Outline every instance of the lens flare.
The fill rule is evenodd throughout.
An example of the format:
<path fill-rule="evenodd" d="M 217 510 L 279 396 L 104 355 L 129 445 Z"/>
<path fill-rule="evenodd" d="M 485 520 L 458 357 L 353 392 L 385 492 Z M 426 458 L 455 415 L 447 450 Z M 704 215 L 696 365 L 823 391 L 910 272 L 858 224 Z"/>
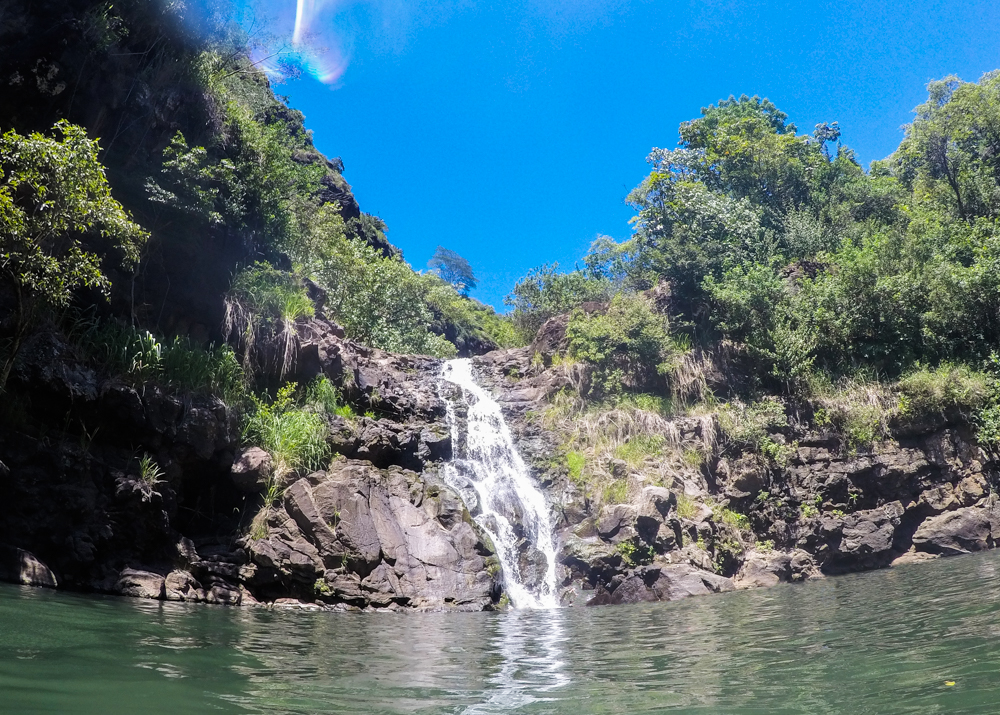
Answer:
<path fill-rule="evenodd" d="M 291 33 L 291 55 L 301 69 L 321 82 L 331 85 L 336 83 L 343 75 L 349 63 L 349 55 L 344 51 L 336 30 L 337 24 L 336 19 L 337 11 L 344 4 L 335 0 L 297 0 L 294 22 Z"/>
<path fill-rule="evenodd" d="M 350 53 L 345 50 L 345 35 L 339 30 L 343 20 L 342 14 L 357 0 L 286 0 L 263 3 L 253 0 L 235 0 L 242 25 L 252 39 L 259 40 L 251 49 L 251 58 L 255 65 L 274 79 L 306 74 L 328 85 L 336 85 L 349 65 Z"/>

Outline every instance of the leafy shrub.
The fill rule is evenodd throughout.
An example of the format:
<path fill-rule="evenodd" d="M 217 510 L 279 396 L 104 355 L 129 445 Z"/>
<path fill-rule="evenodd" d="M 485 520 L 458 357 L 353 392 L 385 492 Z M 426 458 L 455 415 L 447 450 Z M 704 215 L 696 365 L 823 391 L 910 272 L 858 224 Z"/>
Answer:
<path fill-rule="evenodd" d="M 137 262 L 140 248 L 149 236 L 110 194 L 104 168 L 98 159 L 99 145 L 88 138 L 86 130 L 61 119 L 52 129 L 62 135 L 59 141 L 34 132 L 26 137 L 11 130 L 0 136 L 0 277 L 13 284 L 16 303 L 8 315 L 0 317 L 0 329 L 10 320 L 10 337 L 0 371 L 0 393 L 3 389 L 30 324 L 46 308 L 65 308 L 80 288 L 96 288 L 106 296 L 111 288 L 102 263 L 117 263 L 129 270 Z"/>
<path fill-rule="evenodd" d="M 655 550 L 650 546 L 639 546 L 632 541 L 622 541 L 616 545 L 616 551 L 620 555 L 627 566 L 636 566 L 651 563 L 655 557 Z"/>
<path fill-rule="evenodd" d="M 434 275 L 419 275 L 397 256 L 386 257 L 378 250 L 359 241 L 341 236 L 334 236 L 306 268 L 314 278 L 327 292 L 326 307 L 331 316 L 341 324 L 349 336 L 368 345 L 390 351 L 433 355 L 439 357 L 453 357 L 457 348 L 444 337 L 430 331 L 434 318 L 430 295 L 437 299 L 435 305 L 446 311 L 452 309 L 460 298 L 453 288 Z M 445 290 L 455 297 L 451 302 L 442 298 Z"/>
<path fill-rule="evenodd" d="M 585 313 L 579 310 L 573 313 L 567 328 L 570 356 L 593 365 L 592 390 L 597 396 L 614 395 L 626 390 L 639 391 L 649 387 L 664 389 L 677 349 L 669 335 L 666 317 L 655 312 L 647 299 L 641 296 L 627 296 L 619 294 L 613 298 L 606 312 Z"/>
<path fill-rule="evenodd" d="M 527 276 L 518 282 L 512 291 L 504 300 L 504 304 L 512 308 L 511 320 L 520 344 L 530 343 L 543 323 L 552 317 L 570 312 L 585 302 L 604 302 L 610 299 L 612 294 L 610 283 L 579 270 L 567 273 L 558 273 L 558 264 L 540 266 L 530 271 Z"/>
<path fill-rule="evenodd" d="M 714 503 L 712 506 L 714 520 L 718 523 L 733 527 L 739 531 L 750 531 L 751 529 L 749 518 L 745 515 L 741 514 L 730 509 Z"/>
<path fill-rule="evenodd" d="M 994 450 L 1000 447 L 1000 406 L 992 406 L 980 411 L 976 416 L 975 423 L 977 430 L 977 439 L 980 444 Z"/>

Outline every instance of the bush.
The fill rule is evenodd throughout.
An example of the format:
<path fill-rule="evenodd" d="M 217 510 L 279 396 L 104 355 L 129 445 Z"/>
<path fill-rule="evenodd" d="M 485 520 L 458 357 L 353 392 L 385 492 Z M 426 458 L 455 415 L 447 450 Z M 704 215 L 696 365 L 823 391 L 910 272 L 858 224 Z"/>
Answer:
<path fill-rule="evenodd" d="M 386 257 L 378 250 L 357 240 L 333 235 L 320 254 L 307 267 L 313 277 L 327 292 L 326 308 L 332 317 L 343 326 L 350 337 L 371 346 L 389 351 L 432 355 L 439 357 L 453 357 L 457 352 L 454 344 L 429 329 L 435 318 L 429 302 L 429 294 L 434 288 L 438 297 L 445 288 L 458 300 L 457 292 L 435 276 L 420 276 L 397 256 Z"/>
<path fill-rule="evenodd" d="M 738 446 L 758 450 L 766 443 L 770 441 L 769 431 L 785 427 L 788 423 L 784 405 L 775 398 L 766 398 L 749 405 L 736 401 L 723 406 L 719 413 L 720 425 L 727 438 Z"/>
<path fill-rule="evenodd" d="M 593 277 L 586 272 L 577 270 L 569 273 L 558 273 L 558 264 L 540 266 L 530 271 L 527 276 L 517 283 L 512 291 L 504 300 L 505 304 L 513 309 L 510 316 L 520 344 L 530 343 L 543 323 L 551 317 L 567 313 L 586 302 L 605 302 L 610 299 L 612 293 L 609 281 Z"/>
<path fill-rule="evenodd" d="M 639 391 L 650 388 L 665 392 L 667 376 L 678 351 L 668 332 L 667 317 L 655 312 L 646 297 L 619 295 L 613 298 L 606 312 L 585 313 L 581 310 L 574 311 L 567 328 L 570 356 L 594 366 L 591 390 L 597 396 L 616 395 L 626 390 Z"/>
<path fill-rule="evenodd" d="M 906 416 L 915 417 L 936 414 L 944 415 L 955 410 L 970 415 L 977 412 L 993 398 L 993 388 L 990 377 L 984 373 L 972 370 L 968 366 L 945 363 L 935 369 L 919 368 L 900 379 L 897 386 L 902 397 L 902 410 Z"/>
<path fill-rule="evenodd" d="M 265 263 L 258 263 L 236 274 L 226 300 L 226 312 L 223 332 L 227 339 L 234 339 L 243 351 L 243 361 L 248 370 L 267 373 L 274 372 L 281 378 L 293 367 L 295 341 L 295 321 L 314 315 L 314 307 L 302 280 L 294 274 L 280 271 Z"/>

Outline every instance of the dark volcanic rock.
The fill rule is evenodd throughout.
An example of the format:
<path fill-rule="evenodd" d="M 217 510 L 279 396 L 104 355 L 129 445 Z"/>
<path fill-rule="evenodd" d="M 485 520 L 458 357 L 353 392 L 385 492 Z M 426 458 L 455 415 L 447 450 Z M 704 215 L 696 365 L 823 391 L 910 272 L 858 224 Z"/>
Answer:
<path fill-rule="evenodd" d="M 773 550 L 764 552 L 752 551 L 745 555 L 743 564 L 734 579 L 735 588 L 742 589 L 768 587 L 784 582 L 799 581 L 821 575 L 811 555 L 801 550 L 786 552 Z"/>
<path fill-rule="evenodd" d="M 996 536 L 1000 534 L 1000 517 L 996 510 L 974 507 L 968 507 L 930 517 L 920 524 L 913 536 L 913 543 L 917 550 L 945 555 L 959 554 L 988 549 L 994 546 Z"/>
<path fill-rule="evenodd" d="M 253 494 L 264 491 L 273 466 L 271 456 L 265 451 L 258 447 L 250 447 L 239 451 L 231 470 L 231 478 L 236 487 L 242 492 Z"/>
<path fill-rule="evenodd" d="M 122 595 L 141 598 L 160 599 L 164 598 L 164 584 L 165 580 L 163 575 L 146 571 L 130 569 L 124 569 L 114 587 L 114 591 Z"/>
<path fill-rule="evenodd" d="M 648 601 L 672 601 L 689 597 L 735 590 L 735 586 L 732 580 L 711 572 L 704 571 L 685 564 L 640 566 L 630 574 L 620 575 L 613 580 L 609 588 L 599 587 L 596 594 L 587 604 L 591 606 L 633 603 Z"/>
<path fill-rule="evenodd" d="M 251 560 L 266 573 L 250 585 L 266 596 L 269 579 L 282 583 L 288 591 L 302 593 L 313 590 L 325 601 L 346 601 L 357 606 L 384 606 L 398 604 L 423 609 L 451 607 L 480 610 L 492 603 L 494 584 L 485 564 L 490 551 L 474 529 L 465 507 L 450 489 L 427 473 L 421 476 L 395 466 L 384 472 L 368 463 L 341 459 L 334 462 L 329 470 L 296 481 L 287 489 L 283 510 L 272 517 L 269 537 L 249 543 Z"/>

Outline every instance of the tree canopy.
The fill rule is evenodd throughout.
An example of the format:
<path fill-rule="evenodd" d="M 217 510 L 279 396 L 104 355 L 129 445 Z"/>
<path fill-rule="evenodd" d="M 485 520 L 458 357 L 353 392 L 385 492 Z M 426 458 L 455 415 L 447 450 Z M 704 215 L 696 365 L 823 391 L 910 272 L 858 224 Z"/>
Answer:
<path fill-rule="evenodd" d="M 517 322 L 536 325 L 555 311 L 565 312 L 603 292 L 634 294 L 656 287 L 670 316 L 670 330 L 707 349 L 724 342 L 741 359 L 752 384 L 768 389 L 798 391 L 819 375 L 834 377 L 859 373 L 898 376 L 916 365 L 968 360 L 979 365 L 1000 342 L 1000 74 L 993 71 L 974 84 L 952 76 L 928 85 L 928 101 L 919 107 L 897 152 L 865 171 L 843 141 L 837 122 L 819 124 L 811 135 L 801 134 L 769 100 L 752 97 L 729 98 L 702 110 L 702 117 L 681 124 L 679 147 L 650 152 L 651 173 L 627 197 L 635 211 L 633 236 L 622 243 L 603 238 L 594 243 L 583 271 L 561 273 L 542 267 L 517 284 L 509 299 Z M 574 351 L 581 357 L 595 352 L 581 343 L 587 332 L 576 329 Z"/>
<path fill-rule="evenodd" d="M 468 295 L 469 291 L 476 287 L 477 282 L 470 264 L 456 252 L 438 245 L 434 254 L 428 263 L 428 267 L 442 279 L 453 286 L 463 295 Z"/>

